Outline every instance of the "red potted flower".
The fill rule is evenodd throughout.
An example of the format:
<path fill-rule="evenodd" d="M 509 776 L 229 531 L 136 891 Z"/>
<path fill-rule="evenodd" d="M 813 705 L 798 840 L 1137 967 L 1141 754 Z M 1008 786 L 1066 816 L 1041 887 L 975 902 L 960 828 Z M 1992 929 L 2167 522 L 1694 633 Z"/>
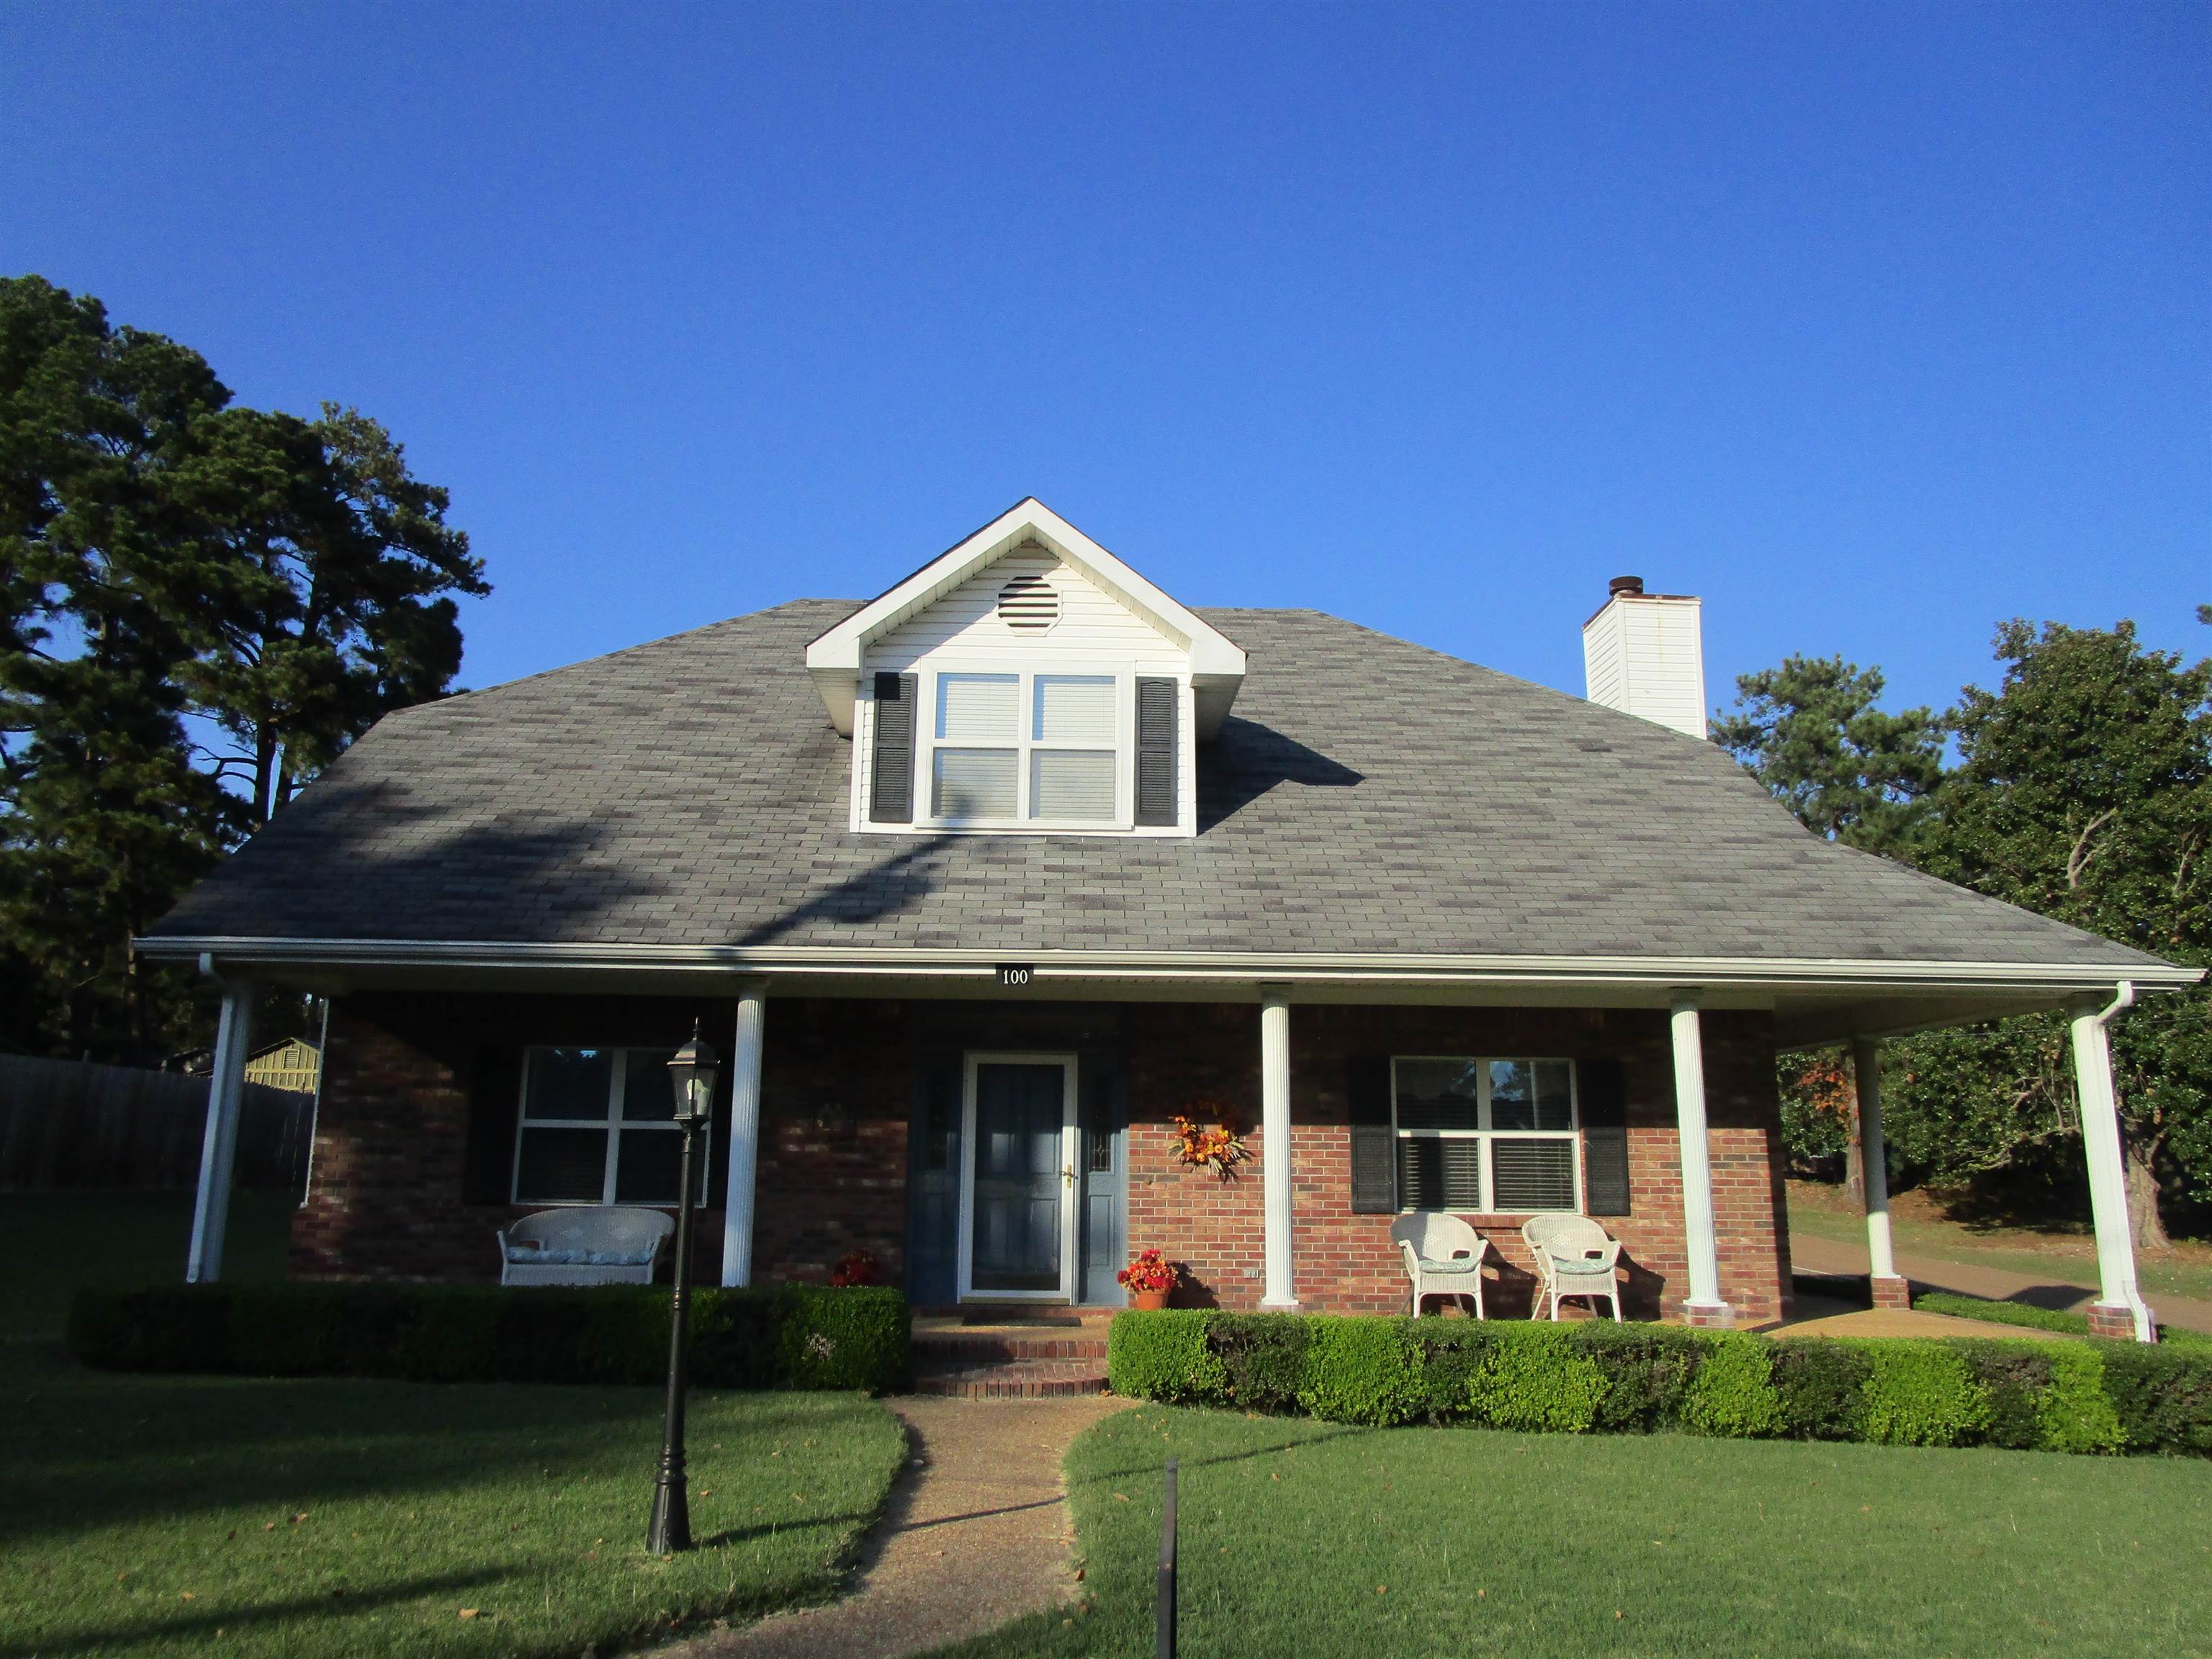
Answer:
<path fill-rule="evenodd" d="M 1157 1310 L 1165 1308 L 1171 1292 L 1180 1282 L 1181 1273 L 1175 1265 L 1164 1260 L 1158 1249 L 1148 1249 L 1138 1254 L 1129 1266 L 1116 1273 L 1117 1281 L 1129 1291 L 1133 1307 L 1139 1310 Z"/>

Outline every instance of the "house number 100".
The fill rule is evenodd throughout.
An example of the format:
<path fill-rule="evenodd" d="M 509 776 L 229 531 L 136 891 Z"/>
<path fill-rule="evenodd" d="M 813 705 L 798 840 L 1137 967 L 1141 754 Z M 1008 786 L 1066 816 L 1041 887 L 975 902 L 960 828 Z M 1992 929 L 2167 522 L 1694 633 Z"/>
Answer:
<path fill-rule="evenodd" d="M 1001 964 L 997 967 L 998 982 L 1002 988 L 1019 988 L 1027 987 L 1031 981 L 1033 972 L 1032 965 Z"/>

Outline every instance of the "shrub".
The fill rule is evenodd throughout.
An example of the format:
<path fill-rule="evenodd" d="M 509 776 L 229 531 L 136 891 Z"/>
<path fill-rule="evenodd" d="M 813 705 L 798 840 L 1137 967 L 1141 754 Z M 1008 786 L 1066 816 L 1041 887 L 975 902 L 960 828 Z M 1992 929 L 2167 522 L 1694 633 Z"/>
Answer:
<path fill-rule="evenodd" d="M 1179 1310 L 1117 1316 L 1109 1343 L 1109 1372 L 1116 1392 L 1157 1400 L 1269 1411 L 1296 1409 L 1330 1420 L 1377 1426 L 1424 1420 L 1567 1432 L 1644 1431 L 1671 1427 L 1717 1437 L 1788 1436 L 1929 1446 L 1983 1444 L 2074 1452 L 2166 1451 L 2212 1454 L 2212 1363 L 2198 1354 L 2124 1344 L 1907 1340 L 1773 1339 L 1655 1326 L 1327 1316 Z"/>
<path fill-rule="evenodd" d="M 1871 1368 L 1863 1389 L 1866 1397 L 1865 1438 L 1887 1445 L 1948 1446 L 1968 1443 L 1990 1425 L 1991 1413 L 1988 1395 L 1975 1380 L 1962 1354 L 1947 1343 L 1917 1339 L 1893 1339 L 1856 1345 L 1867 1352 Z"/>
<path fill-rule="evenodd" d="M 2050 1384 L 2036 1402 L 2041 1431 L 2040 1444 L 2050 1450 L 2075 1453 L 2114 1453 L 2124 1449 L 2126 1443 L 2114 1406 L 2105 1388 L 2105 1358 L 2096 1344 L 2070 1343 L 2045 1345 L 2057 1351 L 2048 1353 Z"/>
<path fill-rule="evenodd" d="M 1312 1416 L 1331 1421 L 1382 1427 L 1410 1421 L 1421 1414 L 1426 1401 L 1417 1372 L 1419 1351 L 1408 1339 L 1410 1321 L 1371 1317 L 1312 1316 L 1309 1318 L 1305 1368 L 1297 1400 Z"/>
<path fill-rule="evenodd" d="M 1686 1396 L 1711 1338 L 1690 1330 L 1648 1324 L 1620 1325 L 1594 1321 L 1560 1328 L 1571 1331 L 1573 1346 L 1589 1355 L 1607 1379 L 1593 1427 L 1601 1432 L 1646 1431 L 1672 1426 L 1680 1420 Z"/>
<path fill-rule="evenodd" d="M 518 1288 L 290 1283 L 80 1291 L 73 1307 L 67 1343 L 79 1361 L 100 1369 L 291 1376 L 353 1376 L 425 1382 L 654 1382 L 665 1374 L 670 1300 L 667 1291 L 647 1286 Z M 739 1290 L 709 1287 L 693 1291 L 691 1378 L 701 1386 L 740 1389 L 817 1388 L 887 1390 L 903 1385 L 909 1364 L 906 1300 L 897 1290 L 775 1286 Z"/>
<path fill-rule="evenodd" d="M 1219 1359 L 1210 1352 L 1207 1343 L 1208 1310 L 1121 1312 L 1110 1323 L 1109 1335 L 1109 1385 L 1115 1393 L 1170 1403 L 1226 1403 L 1226 1374 Z"/>
<path fill-rule="evenodd" d="M 1822 1339 L 1802 1338 L 1776 1344 L 1770 1374 L 1781 1407 L 1783 1433 L 1800 1438 L 1847 1441 L 1863 1438 L 1866 1411 L 1865 1386 L 1873 1368 L 1865 1353 L 1856 1346 Z"/>
<path fill-rule="evenodd" d="M 1956 1345 L 1975 1382 L 1984 1389 L 1990 1413 L 1982 1437 L 1990 1444 L 2017 1450 L 2044 1446 L 2047 1431 L 2041 1402 L 2053 1379 L 2051 1357 L 2037 1344 L 1975 1340 Z"/>
<path fill-rule="evenodd" d="M 2102 1384 L 2126 1448 L 2131 1450 L 2185 1451 L 2212 1455 L 2212 1364 L 2188 1351 L 2115 1343 L 2102 1353 Z"/>
<path fill-rule="evenodd" d="M 1709 1340 L 1682 1401 L 1680 1416 L 1685 1425 L 1704 1434 L 1724 1437 L 1765 1437 L 1780 1433 L 1786 1424 L 1782 1402 L 1772 1379 L 1772 1345 L 1747 1334 L 1723 1334 Z"/>
<path fill-rule="evenodd" d="M 1221 1368 L 1228 1401 L 1246 1410 L 1284 1413 L 1297 1409 L 1306 1364 L 1310 1328 L 1306 1319 L 1268 1315 L 1214 1314 L 1206 1326 L 1206 1342 Z"/>
<path fill-rule="evenodd" d="M 1469 1402 L 1478 1418 L 1501 1428 L 1584 1433 L 1593 1428 L 1607 1390 L 1606 1378 L 1596 1362 L 1573 1339 L 1571 1328 L 1547 1322 L 1490 1346 L 1470 1382 Z"/>

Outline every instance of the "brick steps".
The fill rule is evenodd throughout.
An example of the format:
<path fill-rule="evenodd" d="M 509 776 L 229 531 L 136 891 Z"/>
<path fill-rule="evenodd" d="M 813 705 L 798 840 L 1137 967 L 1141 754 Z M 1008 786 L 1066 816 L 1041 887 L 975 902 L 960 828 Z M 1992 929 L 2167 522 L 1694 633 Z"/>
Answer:
<path fill-rule="evenodd" d="M 913 1387 L 915 1394 L 974 1399 L 1049 1398 L 1100 1394 L 1105 1390 L 1105 1365 L 1103 1358 L 1096 1359 L 1028 1359 L 972 1365 L 929 1365 L 917 1359 Z"/>
<path fill-rule="evenodd" d="M 987 1325 L 917 1319 L 912 1333 L 915 1393 L 974 1399 L 1046 1398 L 1097 1394 L 1105 1389 L 1107 1341 L 1104 1319 L 1000 1320 Z"/>

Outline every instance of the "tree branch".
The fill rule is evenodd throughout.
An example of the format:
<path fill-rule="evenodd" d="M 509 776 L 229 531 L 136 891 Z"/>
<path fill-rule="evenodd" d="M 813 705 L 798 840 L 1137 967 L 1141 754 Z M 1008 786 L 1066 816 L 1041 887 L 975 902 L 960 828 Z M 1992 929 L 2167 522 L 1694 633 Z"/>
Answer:
<path fill-rule="evenodd" d="M 2095 831 L 2118 816 L 2118 808 L 2109 809 L 2091 820 L 2076 838 L 2068 860 L 2067 870 L 2067 884 L 2069 891 L 2077 889 L 2081 874 L 2087 860 L 2089 840 Z"/>

